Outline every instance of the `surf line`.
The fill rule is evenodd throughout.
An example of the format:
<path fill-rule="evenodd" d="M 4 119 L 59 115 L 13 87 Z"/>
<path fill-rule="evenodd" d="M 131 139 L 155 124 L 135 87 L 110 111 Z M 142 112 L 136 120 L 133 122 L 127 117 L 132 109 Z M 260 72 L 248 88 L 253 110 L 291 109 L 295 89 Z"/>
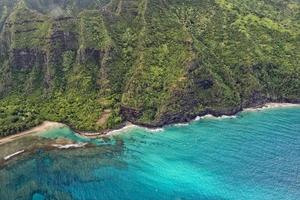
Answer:
<path fill-rule="evenodd" d="M 19 151 L 18 151 L 5 157 L 4 156 L 4 160 L 7 160 L 15 156 L 25 152 L 25 150 L 21 150 Z"/>

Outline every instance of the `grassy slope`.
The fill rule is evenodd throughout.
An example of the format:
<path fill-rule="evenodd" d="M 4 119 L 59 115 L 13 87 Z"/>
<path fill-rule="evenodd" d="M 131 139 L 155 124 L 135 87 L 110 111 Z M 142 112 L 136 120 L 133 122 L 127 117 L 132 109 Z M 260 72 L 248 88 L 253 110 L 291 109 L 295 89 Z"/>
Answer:
<path fill-rule="evenodd" d="M 101 130 L 117 126 L 123 120 L 120 114 L 120 107 L 130 108 L 140 113 L 134 120 L 140 123 L 159 123 L 173 116 L 195 115 L 209 109 L 217 111 L 252 105 L 260 101 L 271 100 L 277 101 L 292 100 L 299 101 L 300 95 L 300 48 L 300 39 L 299 35 L 300 25 L 300 4 L 292 0 L 263 1 L 219 0 L 188 0 L 183 2 L 175 0 L 137 0 L 125 1 L 121 0 L 101 1 L 60 1 L 60 4 L 50 5 L 49 1 L 35 0 L 28 0 L 15 6 L 10 17 L 3 11 L 0 20 L 5 19 L 11 26 L 3 28 L 1 36 L 2 40 L 0 47 L 4 48 L 0 56 L 0 92 L 2 96 L 0 114 L 0 134 L 9 134 L 35 125 L 44 119 L 64 122 L 77 129 L 92 130 Z M 25 70 L 16 69 L 11 65 L 8 50 L 32 49 L 36 52 L 42 52 L 48 62 L 41 66 L 37 64 Z M 102 112 L 109 109 L 111 113 L 106 125 L 96 124 Z M 64 38 L 75 35 L 69 42 L 51 39 L 59 31 L 64 33 Z M 22 23 L 28 16 L 39 21 Z M 6 3 L 0 6 L 1 10 L 14 7 Z M 68 20 L 56 20 L 60 17 L 68 17 Z"/>

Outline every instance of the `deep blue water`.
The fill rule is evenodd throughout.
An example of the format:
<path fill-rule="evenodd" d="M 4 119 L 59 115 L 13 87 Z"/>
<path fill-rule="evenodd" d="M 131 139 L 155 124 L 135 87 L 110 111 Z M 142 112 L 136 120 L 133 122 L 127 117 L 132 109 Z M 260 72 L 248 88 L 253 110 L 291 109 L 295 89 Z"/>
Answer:
<path fill-rule="evenodd" d="M 294 107 L 241 113 L 236 118 L 220 119 L 203 119 L 192 123 L 186 126 L 174 126 L 166 127 L 163 131 L 155 132 L 140 128 L 135 128 L 120 135 L 104 140 L 92 141 L 97 147 L 63 150 L 40 151 L 12 163 L 0 170 L 0 199 L 32 199 L 36 200 L 45 199 L 77 199 L 144 200 L 152 199 L 171 200 L 253 200 L 300 200 L 300 107 Z M 48 135 L 73 135 L 68 129 L 52 130 Z"/>

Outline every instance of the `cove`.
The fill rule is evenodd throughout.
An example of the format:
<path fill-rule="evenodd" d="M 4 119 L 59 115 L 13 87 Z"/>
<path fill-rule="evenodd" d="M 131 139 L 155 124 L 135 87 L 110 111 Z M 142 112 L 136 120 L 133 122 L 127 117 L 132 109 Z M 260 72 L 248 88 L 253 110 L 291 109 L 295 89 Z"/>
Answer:
<path fill-rule="evenodd" d="M 179 200 L 207 200 L 276 199 L 295 200 L 300 197 L 300 107 L 263 110 L 256 112 L 244 112 L 239 114 L 234 118 L 205 118 L 186 125 L 166 127 L 158 132 L 138 127 L 129 130 L 124 133 L 105 139 L 95 140 L 78 138 L 68 129 L 54 129 L 44 134 L 47 138 L 63 136 L 79 142 L 93 143 L 93 146 L 73 149 L 56 149 L 48 151 L 38 150 L 31 154 L 12 161 L 0 169 L 0 194 L 1 200 L 21 199 L 73 199 L 77 200 L 104 199 L 148 200 L 152 199 Z"/>

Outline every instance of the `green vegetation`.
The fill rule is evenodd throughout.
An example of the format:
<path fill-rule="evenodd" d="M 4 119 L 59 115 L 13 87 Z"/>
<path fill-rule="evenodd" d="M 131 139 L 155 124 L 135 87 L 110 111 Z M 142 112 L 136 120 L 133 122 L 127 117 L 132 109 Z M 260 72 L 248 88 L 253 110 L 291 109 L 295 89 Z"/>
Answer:
<path fill-rule="evenodd" d="M 20 99 L 13 97 L 0 101 L 0 130 L 1 136 L 6 136 L 17 132 L 22 131 L 37 125 L 41 123 L 41 119 L 39 117 L 38 113 L 36 112 L 36 108 L 31 105 L 28 105 L 26 101 L 21 101 Z M 22 106 L 19 105 L 22 104 Z"/>
<path fill-rule="evenodd" d="M 11 26 L 10 30 L 12 41 L 11 48 L 18 49 L 25 48 L 38 47 L 43 48 L 47 43 L 46 37 L 51 24 L 47 21 L 47 16 L 41 15 L 34 11 L 29 10 L 23 4 L 19 4 L 11 14 L 7 21 Z"/>
<path fill-rule="evenodd" d="M 209 110 L 216 113 L 233 110 L 258 104 L 267 101 L 279 101 L 300 102 L 300 3 L 295 0 L 187 0 L 183 1 L 141 0 L 126 1 L 122 0 L 91 0 L 59 1 L 33 0 L 11 1 L 5 0 L 0 3 L 0 135 L 9 135 L 36 125 L 44 120 L 49 120 L 63 122 L 75 129 L 91 131 L 98 131 L 116 127 L 125 120 L 146 124 L 161 124 L 189 118 Z"/>
<path fill-rule="evenodd" d="M 81 48 L 91 48 L 99 50 L 103 50 L 108 49 L 111 45 L 111 39 L 110 39 L 107 31 L 100 13 L 99 11 L 85 11 L 80 14 L 80 34 Z"/>

